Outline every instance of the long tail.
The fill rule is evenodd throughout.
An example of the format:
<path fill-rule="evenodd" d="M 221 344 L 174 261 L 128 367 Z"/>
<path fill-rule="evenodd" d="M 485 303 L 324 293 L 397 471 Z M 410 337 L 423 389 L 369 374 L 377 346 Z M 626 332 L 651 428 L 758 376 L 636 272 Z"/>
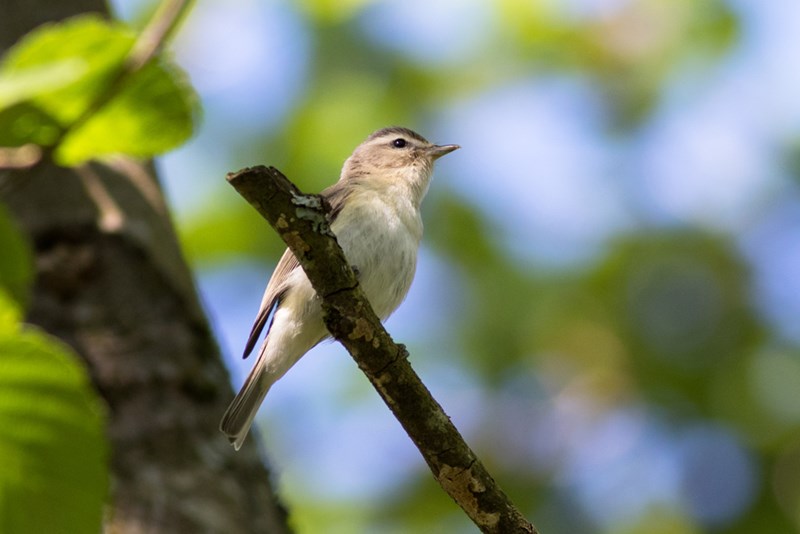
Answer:
<path fill-rule="evenodd" d="M 275 380 L 265 369 L 266 358 L 263 350 L 241 389 L 224 414 L 220 424 L 220 429 L 228 438 L 235 449 L 239 450 L 250 429 L 257 412 L 269 389 Z"/>

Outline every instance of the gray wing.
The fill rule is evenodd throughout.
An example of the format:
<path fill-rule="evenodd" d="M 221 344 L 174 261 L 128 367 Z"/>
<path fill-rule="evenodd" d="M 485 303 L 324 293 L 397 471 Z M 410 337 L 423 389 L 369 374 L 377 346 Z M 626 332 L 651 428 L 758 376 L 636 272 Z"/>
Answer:
<path fill-rule="evenodd" d="M 288 288 L 285 283 L 290 273 L 300 266 L 298 261 L 288 248 L 287 248 L 278 263 L 271 277 L 266 289 L 255 321 L 244 349 L 243 358 L 247 358 L 254 348 L 265 326 L 267 336 L 272 324 L 270 320 Z M 343 208 L 344 202 L 351 188 L 344 188 L 342 182 L 338 182 L 322 191 L 321 195 L 327 198 L 331 206 L 331 211 L 329 215 L 329 222 L 333 222 Z"/>
<path fill-rule="evenodd" d="M 275 310 L 279 304 L 287 288 L 286 283 L 288 276 L 294 269 L 299 268 L 299 263 L 291 251 L 287 248 L 278 263 L 270 279 L 266 289 L 255 321 L 244 349 L 243 358 L 247 358 L 252 351 L 262 331 Z M 271 326 L 271 321 L 267 327 L 267 335 Z"/>

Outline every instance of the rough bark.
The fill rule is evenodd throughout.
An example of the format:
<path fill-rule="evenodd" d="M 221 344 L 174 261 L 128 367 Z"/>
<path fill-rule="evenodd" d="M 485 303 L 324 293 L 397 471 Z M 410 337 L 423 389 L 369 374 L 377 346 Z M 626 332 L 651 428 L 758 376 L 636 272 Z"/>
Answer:
<path fill-rule="evenodd" d="M 482 531 L 488 533 L 537 533 L 536 529 L 519 511 L 488 472 L 411 367 L 404 346 L 395 343 L 375 315 L 327 222 L 327 213 L 331 210 L 320 196 L 304 195 L 275 168 L 255 167 L 230 174 L 227 180 L 276 230 L 298 259 L 322 302 L 326 325 L 332 336 L 344 345 L 414 442 L 439 483 Z"/>
<path fill-rule="evenodd" d="M 0 170 L 0 200 L 7 205 L 35 246 L 36 280 L 28 320 L 67 342 L 85 359 L 96 388 L 108 404 L 112 475 L 111 500 L 107 511 L 106 532 L 121 533 L 157 532 L 287 533 L 286 516 L 270 485 L 269 475 L 252 440 L 237 455 L 217 429 L 219 418 L 233 395 L 220 354 L 198 300 L 195 287 L 179 247 L 153 168 L 122 158 L 112 166 L 95 164 L 75 170 L 57 167 L 46 159 L 28 170 Z M 36 25 L 89 10 L 104 12 L 106 6 L 98 0 L 13 0 L 0 6 L 0 52 Z"/>

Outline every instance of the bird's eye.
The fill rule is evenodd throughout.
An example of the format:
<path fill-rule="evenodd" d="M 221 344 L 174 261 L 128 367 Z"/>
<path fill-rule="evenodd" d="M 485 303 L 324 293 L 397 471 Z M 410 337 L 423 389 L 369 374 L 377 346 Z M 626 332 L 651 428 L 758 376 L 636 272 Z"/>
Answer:
<path fill-rule="evenodd" d="M 401 138 L 396 138 L 392 143 L 392 145 L 396 148 L 403 148 L 407 145 L 407 141 L 405 139 Z"/>

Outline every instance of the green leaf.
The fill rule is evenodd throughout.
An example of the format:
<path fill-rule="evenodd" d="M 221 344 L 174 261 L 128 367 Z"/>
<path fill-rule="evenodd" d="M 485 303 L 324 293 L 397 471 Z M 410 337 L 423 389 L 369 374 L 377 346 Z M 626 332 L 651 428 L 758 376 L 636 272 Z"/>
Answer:
<path fill-rule="evenodd" d="M 4 288 L 0 288 L 0 338 L 6 334 L 11 333 L 15 333 L 19 328 L 19 324 L 22 319 L 22 311 L 17 302 L 15 302 Z"/>
<path fill-rule="evenodd" d="M 41 146 L 49 146 L 55 143 L 59 136 L 62 128 L 60 124 L 48 114 L 36 106 L 28 102 L 22 102 L 0 110 L 0 146 L 9 147 L 18 147 L 32 142 Z"/>
<path fill-rule="evenodd" d="M 0 256 L 0 289 L 22 309 L 26 306 L 33 277 L 33 265 L 32 254 L 28 243 L 14 223 L 4 206 L 0 203 L 0 248 L 3 252 Z"/>
<path fill-rule="evenodd" d="M 18 146 L 28 143 L 51 146 L 61 138 L 61 132 L 67 132 L 55 152 L 56 162 L 66 165 L 76 165 L 90 159 L 120 153 L 147 158 L 176 147 L 192 134 L 198 109 L 196 96 L 182 71 L 162 58 L 153 61 L 140 70 L 121 78 L 128 55 L 136 40 L 136 34 L 122 24 L 106 21 L 94 15 L 84 15 L 60 23 L 44 25 L 33 31 L 12 48 L 0 66 L 0 143 L 6 146 Z M 116 91 L 106 102 L 107 91 Z M 89 110 L 91 114 L 87 121 L 82 119 Z M 98 101 L 104 104 L 94 111 Z"/>
<path fill-rule="evenodd" d="M 4 108 L 31 98 L 66 86 L 76 81 L 87 72 L 87 63 L 74 58 L 70 58 L 43 65 L 38 65 L 27 68 L 23 68 L 0 78 L 0 108 Z"/>
<path fill-rule="evenodd" d="M 55 153 L 57 162 L 64 165 L 75 165 L 92 158 L 121 153 L 144 158 L 159 154 L 178 146 L 192 135 L 197 107 L 197 98 L 181 70 L 163 61 L 148 65 L 129 79 L 117 96 L 81 126 L 67 135 Z"/>
<path fill-rule="evenodd" d="M 0 299 L 0 318 L 4 323 L 0 328 L 0 461 L 0 531 L 19 534 L 50 532 L 100 532 L 102 511 L 108 488 L 107 445 L 104 435 L 104 414 L 87 378 L 86 372 L 68 348 L 40 333 L 12 328 L 7 322 L 8 315 L 2 312 L 3 303 Z"/>
<path fill-rule="evenodd" d="M 0 67 L 0 80 L 8 87 L 28 86 L 28 92 L 36 95 L 29 100 L 65 127 L 78 118 L 106 87 L 123 63 L 135 41 L 135 34 L 121 24 L 108 22 L 95 15 L 85 15 L 54 24 L 45 24 L 29 33 L 11 49 Z M 32 87 L 31 77 L 41 82 L 53 77 L 61 70 L 62 79 L 48 87 L 40 86 Z"/>

